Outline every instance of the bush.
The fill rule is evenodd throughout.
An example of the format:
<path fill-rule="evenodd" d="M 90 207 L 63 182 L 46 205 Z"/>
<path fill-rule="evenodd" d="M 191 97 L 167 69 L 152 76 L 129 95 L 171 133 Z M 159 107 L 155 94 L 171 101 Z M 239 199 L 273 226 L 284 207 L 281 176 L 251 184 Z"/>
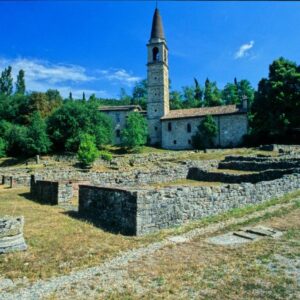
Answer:
<path fill-rule="evenodd" d="M 209 116 L 206 116 L 198 127 L 198 131 L 192 138 L 192 143 L 194 148 L 199 149 L 204 149 L 208 147 L 212 147 L 213 145 L 213 139 L 216 137 L 217 133 L 217 126 L 215 122 L 212 117 L 213 116 L 207 115 Z"/>
<path fill-rule="evenodd" d="M 101 159 L 105 160 L 106 161 L 111 161 L 113 157 L 112 158 L 112 154 L 106 151 L 101 151 L 100 154 Z"/>
<path fill-rule="evenodd" d="M 79 149 L 77 155 L 79 161 L 85 166 L 89 166 L 96 160 L 99 155 L 99 152 L 96 146 L 95 141 L 95 137 L 91 135 L 87 134 L 82 134 L 80 137 L 80 142 Z"/>

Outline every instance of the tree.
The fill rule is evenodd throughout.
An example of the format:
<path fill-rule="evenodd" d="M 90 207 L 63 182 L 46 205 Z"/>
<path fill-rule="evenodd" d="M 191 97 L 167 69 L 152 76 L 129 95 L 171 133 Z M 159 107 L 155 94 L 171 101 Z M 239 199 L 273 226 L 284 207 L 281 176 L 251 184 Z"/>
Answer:
<path fill-rule="evenodd" d="M 207 78 L 205 82 L 204 97 L 204 105 L 208 107 L 213 106 L 217 106 L 222 105 L 221 94 L 216 84 L 216 82 L 209 82 L 211 81 Z"/>
<path fill-rule="evenodd" d="M 127 94 L 125 89 L 123 88 L 121 88 L 120 91 L 120 99 L 119 101 L 124 105 L 128 105 L 132 102 L 132 98 Z M 116 101 L 113 102 L 117 103 Z"/>
<path fill-rule="evenodd" d="M 238 88 L 237 84 L 227 83 L 224 88 L 222 92 L 222 98 L 224 102 L 226 105 L 233 104 L 238 104 L 240 103 L 240 99 L 238 93 Z"/>
<path fill-rule="evenodd" d="M 87 101 L 86 100 L 85 92 L 83 92 L 82 99 L 83 102 Z"/>
<path fill-rule="evenodd" d="M 48 119 L 48 133 L 53 144 L 53 148 L 58 151 L 66 151 L 77 152 L 80 141 L 80 135 L 86 133 L 95 136 L 97 146 L 100 147 L 111 143 L 112 137 L 112 123 L 108 116 L 101 113 L 98 109 L 97 104 L 88 102 L 76 101 L 68 101 L 55 111 Z"/>
<path fill-rule="evenodd" d="M 258 138 L 259 142 L 285 142 L 289 141 L 289 136 L 287 133 L 288 129 L 299 128 L 300 126 L 300 67 L 295 63 L 281 57 L 273 62 L 269 68 L 269 78 L 264 78 L 259 82 L 258 89 L 255 96 L 251 111 L 253 115 L 251 124 L 252 130 L 252 135 Z"/>
<path fill-rule="evenodd" d="M 146 109 L 147 103 L 147 80 L 143 80 L 141 81 L 136 83 L 133 89 L 132 98 L 132 104 L 139 105 L 144 109 Z"/>
<path fill-rule="evenodd" d="M 25 81 L 25 74 L 24 70 L 20 69 L 17 77 L 16 88 L 16 94 L 24 95 L 26 90 Z"/>
<path fill-rule="evenodd" d="M 7 69 L 6 67 L 5 70 L 1 73 L 0 82 L 0 93 L 1 93 L 7 96 L 11 95 L 13 90 L 13 83 L 12 72 L 12 68 L 10 65 Z"/>
<path fill-rule="evenodd" d="M 22 156 L 26 155 L 27 151 L 26 152 L 27 146 L 27 135 L 28 131 L 26 127 L 24 126 L 8 123 L 6 123 L 6 127 L 3 139 L 6 141 L 7 145 L 7 154 L 13 156 Z"/>
<path fill-rule="evenodd" d="M 202 149 L 213 146 L 213 141 L 217 134 L 218 129 L 216 124 L 212 116 L 210 115 L 206 115 L 198 127 L 198 131 L 196 133 L 192 138 L 192 143 L 194 148 L 198 149 Z"/>
<path fill-rule="evenodd" d="M 72 92 L 69 92 L 69 98 L 68 98 L 71 102 L 73 99 Z"/>
<path fill-rule="evenodd" d="M 31 123 L 28 128 L 27 137 L 27 141 L 26 146 L 28 155 L 32 155 L 48 153 L 50 149 L 51 143 L 47 134 L 46 129 L 46 124 L 44 120 L 42 118 L 39 112 L 35 112 L 32 116 L 31 121 Z"/>
<path fill-rule="evenodd" d="M 147 123 L 144 117 L 138 113 L 137 112 L 133 112 L 128 115 L 126 122 L 125 128 L 122 130 L 121 135 L 122 142 L 124 146 L 132 149 L 143 145 L 146 144 L 148 133 L 148 128 Z"/>
<path fill-rule="evenodd" d="M 200 103 L 201 103 L 203 95 L 203 92 L 199 84 L 197 79 L 195 78 L 194 77 L 195 87 L 195 97 L 194 95 L 195 100 L 199 102 Z"/>
<path fill-rule="evenodd" d="M 44 118 L 50 115 L 56 109 L 62 105 L 62 98 L 60 95 L 59 91 L 50 89 L 45 93 L 39 92 L 34 92 L 30 94 L 29 99 L 29 108 L 31 113 L 38 111 L 41 115 Z"/>
<path fill-rule="evenodd" d="M 200 106 L 200 102 L 196 99 L 195 98 L 195 88 L 192 86 L 186 86 L 182 88 L 183 90 L 183 107 L 186 108 L 193 108 L 198 107 Z"/>
<path fill-rule="evenodd" d="M 243 79 L 237 83 L 238 92 L 239 102 L 240 104 L 244 96 L 246 96 L 248 100 L 249 106 L 251 106 L 253 102 L 254 98 L 254 94 L 255 92 L 254 88 L 253 88 L 248 80 Z"/>
<path fill-rule="evenodd" d="M 82 134 L 80 137 L 80 143 L 77 155 L 79 161 L 86 166 L 90 166 L 97 158 L 99 156 L 99 152 L 95 144 L 95 137 L 91 135 L 87 134 Z"/>
<path fill-rule="evenodd" d="M 4 139 L 0 137 L 0 158 L 3 157 L 7 156 L 6 155 L 6 151 L 7 145 Z"/>
<path fill-rule="evenodd" d="M 181 92 L 175 91 L 171 91 L 170 94 L 170 109 L 172 110 L 181 109 L 183 108 L 183 104 L 182 97 L 180 93 Z"/>

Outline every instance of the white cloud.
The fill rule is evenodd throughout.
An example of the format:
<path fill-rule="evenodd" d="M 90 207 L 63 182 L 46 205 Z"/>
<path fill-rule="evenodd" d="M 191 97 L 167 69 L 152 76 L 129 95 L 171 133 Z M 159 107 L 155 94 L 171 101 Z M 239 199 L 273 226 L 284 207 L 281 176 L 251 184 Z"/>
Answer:
<path fill-rule="evenodd" d="M 94 86 L 96 81 L 103 81 L 103 79 L 113 84 L 132 86 L 133 84 L 141 79 L 140 77 L 134 76 L 123 69 L 112 69 L 96 71 L 98 70 L 89 70 L 89 72 L 83 67 L 78 65 L 56 64 L 43 60 L 24 58 L 12 58 L 12 59 L 0 57 L 0 71 L 9 66 L 9 64 L 12 68 L 14 81 L 16 81 L 17 74 L 21 68 L 25 71 L 26 91 L 45 91 L 49 89 L 58 89 L 63 97 L 68 97 L 71 90 L 74 98 L 81 98 L 84 91 L 88 98 L 92 93 L 99 97 L 108 98 L 113 98 L 113 95 L 104 90 L 91 87 L 91 83 L 92 81 Z M 102 75 L 97 77 L 90 75 L 91 74 L 97 74 L 97 73 Z"/>
<path fill-rule="evenodd" d="M 131 86 L 138 81 L 139 81 L 143 78 L 136 76 L 134 76 L 126 71 L 125 69 L 110 69 L 108 70 L 100 70 L 99 72 L 104 78 L 109 80 L 110 81 L 111 81 Z"/>
<path fill-rule="evenodd" d="M 87 75 L 85 68 L 75 65 L 52 64 L 47 61 L 32 59 L 22 58 L 10 59 L 0 58 L 0 69 L 11 65 L 13 69 L 14 75 L 21 69 L 25 70 L 26 79 L 30 81 L 39 81 L 44 80 L 51 83 L 59 83 L 68 81 L 77 82 L 86 82 L 94 80 L 95 78 Z"/>
<path fill-rule="evenodd" d="M 235 54 L 235 59 L 243 58 L 244 57 L 249 55 L 248 51 L 254 46 L 255 42 L 253 40 L 248 43 L 241 45 L 239 49 Z"/>

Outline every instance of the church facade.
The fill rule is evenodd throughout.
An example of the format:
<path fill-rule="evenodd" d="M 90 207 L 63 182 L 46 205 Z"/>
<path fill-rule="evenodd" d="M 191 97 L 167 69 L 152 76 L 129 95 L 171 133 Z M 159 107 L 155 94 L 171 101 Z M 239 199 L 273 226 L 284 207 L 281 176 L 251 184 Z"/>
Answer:
<path fill-rule="evenodd" d="M 216 123 L 218 128 L 218 133 L 214 141 L 215 145 L 221 147 L 233 147 L 241 144 L 244 136 L 248 131 L 247 104 L 245 99 L 241 106 L 232 105 L 175 110 L 169 110 L 169 80 L 168 49 L 164 33 L 162 20 L 158 10 L 156 8 L 153 18 L 151 34 L 149 42 L 147 45 L 148 53 L 147 72 L 148 88 L 147 116 L 149 132 L 149 142 L 153 145 L 160 145 L 166 149 L 192 149 L 192 137 L 197 131 L 198 127 L 205 116 L 211 115 Z"/>

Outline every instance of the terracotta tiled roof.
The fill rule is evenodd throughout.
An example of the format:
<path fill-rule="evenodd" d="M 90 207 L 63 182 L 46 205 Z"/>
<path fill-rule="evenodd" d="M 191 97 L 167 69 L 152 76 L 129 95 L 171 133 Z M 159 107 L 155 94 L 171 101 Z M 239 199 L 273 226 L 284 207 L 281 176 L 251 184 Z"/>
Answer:
<path fill-rule="evenodd" d="M 222 115 L 229 114 L 242 113 L 246 113 L 246 112 L 242 110 L 235 105 L 226 105 L 226 106 L 204 107 L 200 108 L 186 109 L 176 110 L 172 110 L 166 115 L 161 118 L 161 120 L 175 119 L 186 118 L 198 117 L 208 115 Z"/>
<path fill-rule="evenodd" d="M 121 106 L 100 106 L 99 109 L 101 111 L 133 111 L 135 110 L 140 111 L 143 109 L 138 105 L 123 105 Z"/>

